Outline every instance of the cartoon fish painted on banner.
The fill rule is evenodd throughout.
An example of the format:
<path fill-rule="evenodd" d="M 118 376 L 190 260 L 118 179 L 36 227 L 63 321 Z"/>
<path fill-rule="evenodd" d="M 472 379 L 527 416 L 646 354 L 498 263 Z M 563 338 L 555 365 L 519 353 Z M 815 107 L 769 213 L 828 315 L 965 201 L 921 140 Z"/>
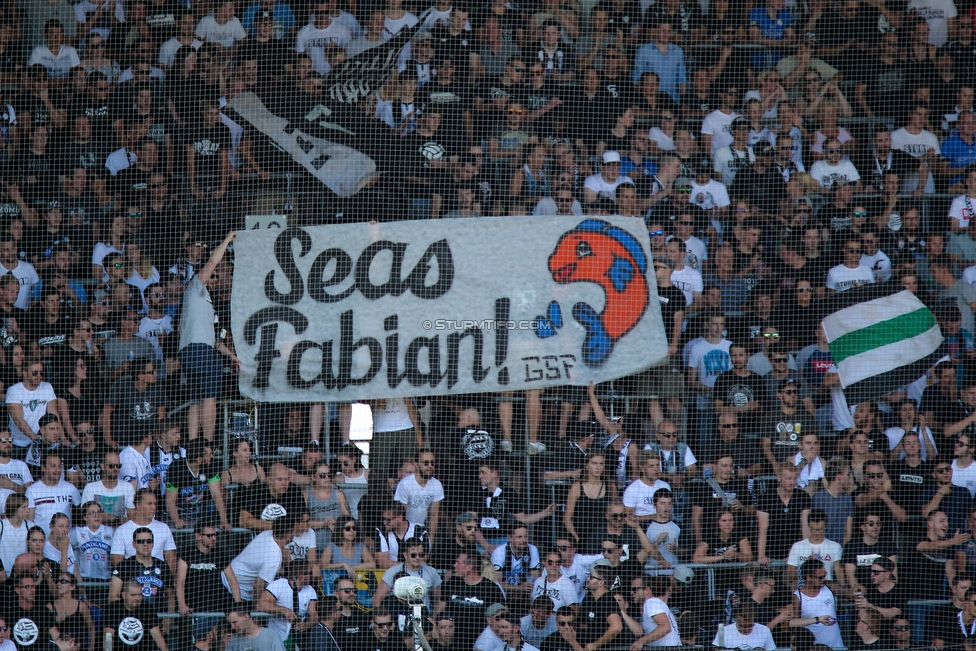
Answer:
<path fill-rule="evenodd" d="M 574 229 L 562 235 L 548 261 L 548 267 L 556 283 L 591 282 L 603 287 L 606 298 L 604 309 L 600 313 L 587 303 L 580 302 L 572 307 L 573 318 L 586 330 L 582 353 L 583 362 L 590 366 L 601 366 L 611 354 L 616 343 L 631 330 L 643 317 L 649 303 L 649 289 L 645 276 L 647 269 L 647 256 L 637 240 L 629 233 L 602 220 L 586 219 Z"/>

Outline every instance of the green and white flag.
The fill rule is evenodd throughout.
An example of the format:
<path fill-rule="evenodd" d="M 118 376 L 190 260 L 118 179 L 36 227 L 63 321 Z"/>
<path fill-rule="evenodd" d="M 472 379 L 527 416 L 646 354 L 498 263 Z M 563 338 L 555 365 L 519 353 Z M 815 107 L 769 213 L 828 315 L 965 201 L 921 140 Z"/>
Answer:
<path fill-rule="evenodd" d="M 943 337 L 933 314 L 914 294 L 897 286 L 887 287 L 883 285 L 860 288 L 833 296 L 830 300 L 837 309 L 824 318 L 823 326 L 834 363 L 837 367 L 841 383 L 851 404 L 883 395 L 915 380 L 934 362 Z"/>

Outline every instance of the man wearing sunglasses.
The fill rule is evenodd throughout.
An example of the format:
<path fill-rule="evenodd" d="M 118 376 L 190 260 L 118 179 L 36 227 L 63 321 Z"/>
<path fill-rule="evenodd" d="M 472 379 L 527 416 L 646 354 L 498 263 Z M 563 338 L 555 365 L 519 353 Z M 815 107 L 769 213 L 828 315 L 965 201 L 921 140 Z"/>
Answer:
<path fill-rule="evenodd" d="M 442 581 L 437 571 L 426 563 L 428 548 L 427 541 L 415 537 L 406 539 L 402 544 L 402 552 L 404 561 L 391 566 L 384 574 L 373 598 L 373 604 L 382 604 L 383 600 L 391 593 L 396 579 L 400 573 L 405 572 L 411 576 L 421 578 L 427 581 L 429 587 L 423 601 L 428 611 L 432 610 L 431 605 L 440 600 L 440 588 Z"/>
<path fill-rule="evenodd" d="M 816 423 L 803 408 L 799 408 L 799 383 L 793 379 L 785 379 L 776 390 L 776 397 L 779 405 L 778 409 L 770 410 L 765 416 L 760 431 L 761 435 L 760 444 L 764 456 L 773 468 L 792 460 L 799 451 L 799 442 L 802 435 L 807 432 L 817 434 Z M 785 350 L 778 350 L 772 354 L 771 360 L 775 367 L 786 368 L 787 354 Z"/>
<path fill-rule="evenodd" d="M 194 612 L 212 612 L 224 609 L 230 602 L 229 596 L 221 583 L 221 571 L 233 560 L 229 549 L 220 544 L 216 519 L 209 517 L 198 520 L 194 528 L 195 544 L 182 546 L 177 564 L 176 593 L 179 612 L 184 615 Z"/>

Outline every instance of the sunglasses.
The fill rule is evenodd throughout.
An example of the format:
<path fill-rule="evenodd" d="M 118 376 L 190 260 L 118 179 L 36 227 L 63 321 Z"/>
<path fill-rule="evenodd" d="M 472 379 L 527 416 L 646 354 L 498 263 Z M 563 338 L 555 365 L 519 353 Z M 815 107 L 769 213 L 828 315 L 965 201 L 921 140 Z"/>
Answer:
<path fill-rule="evenodd" d="M 107 463 L 109 464 L 105 464 L 106 468 L 113 469 L 120 469 L 122 464 L 118 463 Z"/>
<path fill-rule="evenodd" d="M 602 551 L 605 552 L 613 553 L 619 551 L 616 547 L 611 548 L 609 547 L 601 547 Z"/>
<path fill-rule="evenodd" d="M 134 540 L 135 545 L 136 544 L 153 544 L 153 539 L 138 539 Z"/>
<path fill-rule="evenodd" d="M 676 432 L 659 432 L 660 436 L 661 436 L 665 438 L 674 438 L 677 436 Z"/>
<path fill-rule="evenodd" d="M 566 545 L 564 546 L 557 546 L 557 550 L 561 552 L 564 551 L 568 551 L 574 548 L 571 546 Z"/>
<path fill-rule="evenodd" d="M 357 531 L 357 528 L 353 526 L 347 526 L 342 529 L 345 531 L 353 531 L 353 532 Z"/>
<path fill-rule="evenodd" d="M 59 579 L 57 583 L 61 585 L 74 585 L 71 583 L 73 582 L 68 579 Z"/>
<path fill-rule="evenodd" d="M 891 630 L 896 631 L 907 631 L 911 630 L 911 627 L 907 625 L 895 625 L 891 627 Z"/>
<path fill-rule="evenodd" d="M 841 152 L 841 148 L 825 148 L 824 151 L 828 154 L 836 154 Z"/>
<path fill-rule="evenodd" d="M 11 443 L 13 442 L 13 438 L 0 438 L 0 442 L 5 443 Z"/>
<path fill-rule="evenodd" d="M 855 217 L 862 217 L 866 218 L 869 214 L 865 211 L 855 211 L 851 214 Z"/>
<path fill-rule="evenodd" d="M 795 289 L 797 290 L 795 291 L 807 293 L 812 292 L 813 292 L 813 288 L 811 287 L 799 287 Z"/>
<path fill-rule="evenodd" d="M 879 479 L 884 477 L 884 473 L 865 473 L 865 477 L 869 478 L 870 479 Z"/>
<path fill-rule="evenodd" d="M 765 333 L 763 334 L 764 338 L 778 338 L 781 336 L 777 333 Z"/>
<path fill-rule="evenodd" d="M 129 215 L 130 218 L 137 218 L 142 216 L 144 212 L 140 211 L 136 211 L 138 212 L 130 212 Z"/>
<path fill-rule="evenodd" d="M 675 116 L 671 115 L 663 115 L 662 114 L 661 119 L 666 120 L 676 119 L 675 118 Z"/>
<path fill-rule="evenodd" d="M 111 265 L 114 266 L 116 268 L 126 268 L 128 264 L 124 263 L 118 262 Z"/>
<path fill-rule="evenodd" d="M 516 114 L 520 115 L 524 112 L 523 111 L 522 109 L 511 109 L 511 108 L 507 111 L 511 114 Z"/>
<path fill-rule="evenodd" d="M 724 429 L 731 429 L 736 428 L 739 426 L 735 423 L 729 423 L 725 424 L 721 424 L 720 427 Z"/>
<path fill-rule="evenodd" d="M 413 552 L 411 553 L 406 553 L 405 556 L 409 558 L 422 558 L 426 556 L 426 552 Z"/>
<path fill-rule="evenodd" d="M 853 247 L 849 247 L 848 249 L 847 247 L 847 252 L 852 253 L 858 253 L 862 252 L 860 247 L 855 248 Z"/>
<path fill-rule="evenodd" d="M 199 535 L 210 538 L 217 538 L 218 534 L 216 532 L 212 532 L 210 533 L 200 533 Z"/>
<path fill-rule="evenodd" d="M 625 519 L 626 517 L 626 513 L 612 513 L 611 512 L 610 517 L 614 519 Z"/>
<path fill-rule="evenodd" d="M 385 629 L 390 628 L 394 625 L 392 621 L 390 622 L 375 622 L 374 625 L 376 627 Z"/>
<path fill-rule="evenodd" d="M 657 230 L 659 231 L 652 231 L 647 234 L 651 237 L 663 236 L 665 231 L 661 230 Z"/>
<path fill-rule="evenodd" d="M 885 570 L 876 570 L 872 568 L 869 572 L 873 575 L 879 575 L 887 571 Z"/>

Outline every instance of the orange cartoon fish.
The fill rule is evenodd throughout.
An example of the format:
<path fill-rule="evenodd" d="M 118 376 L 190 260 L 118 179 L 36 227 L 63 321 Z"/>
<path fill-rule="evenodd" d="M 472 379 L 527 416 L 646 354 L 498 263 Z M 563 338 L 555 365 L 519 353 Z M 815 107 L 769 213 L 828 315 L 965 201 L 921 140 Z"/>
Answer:
<path fill-rule="evenodd" d="M 647 256 L 637 240 L 629 233 L 602 220 L 587 219 L 561 237 L 548 261 L 548 267 L 556 283 L 591 282 L 600 285 L 604 290 L 606 298 L 604 310 L 598 313 L 590 304 L 581 302 L 574 305 L 572 312 L 574 318 L 586 331 L 582 352 L 583 362 L 590 366 L 601 366 L 611 354 L 616 343 L 638 323 L 645 313 L 649 300 L 649 290 L 645 276 L 647 269 Z"/>

